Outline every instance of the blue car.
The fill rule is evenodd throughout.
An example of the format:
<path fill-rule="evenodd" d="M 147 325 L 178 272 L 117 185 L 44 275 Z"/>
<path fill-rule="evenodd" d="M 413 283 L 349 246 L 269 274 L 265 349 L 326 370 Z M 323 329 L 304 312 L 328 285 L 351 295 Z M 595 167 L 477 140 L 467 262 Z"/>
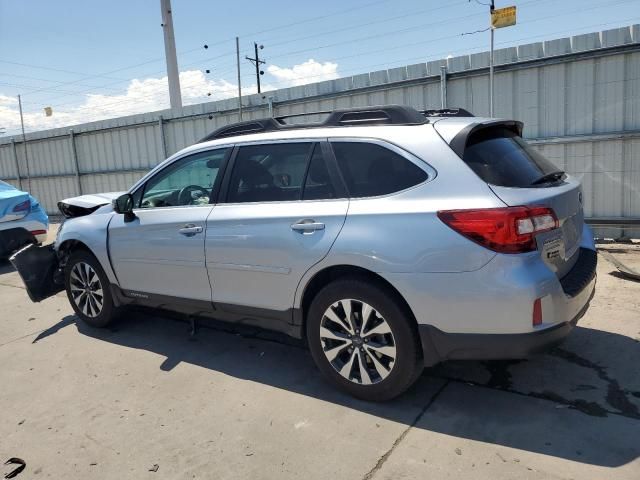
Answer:
<path fill-rule="evenodd" d="M 28 193 L 20 190 L 7 183 L 0 181 L 0 258 L 6 258 L 25 245 L 35 243 L 40 244 L 46 240 L 49 221 L 46 213 L 38 201 Z"/>

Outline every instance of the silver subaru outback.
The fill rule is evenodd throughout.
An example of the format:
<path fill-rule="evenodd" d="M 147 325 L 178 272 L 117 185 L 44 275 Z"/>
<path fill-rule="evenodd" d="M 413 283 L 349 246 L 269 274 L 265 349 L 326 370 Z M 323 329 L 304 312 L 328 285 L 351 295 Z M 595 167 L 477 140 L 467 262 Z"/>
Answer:
<path fill-rule="evenodd" d="M 329 381 L 353 395 L 368 400 L 387 400 L 406 390 L 426 367 L 447 359 L 493 359 L 525 357 L 561 341 L 586 311 L 595 289 L 596 254 L 592 234 L 584 222 L 580 182 L 561 171 L 523 140 L 521 122 L 475 117 L 461 109 L 420 112 L 402 105 L 334 111 L 320 124 L 289 124 L 285 118 L 257 120 L 226 126 L 161 163 L 124 193 L 83 196 L 59 202 L 66 218 L 52 247 L 28 247 L 12 258 L 35 302 L 64 289 L 78 317 L 91 326 L 104 327 L 127 305 L 143 305 L 272 329 L 306 340 L 315 363 Z"/>

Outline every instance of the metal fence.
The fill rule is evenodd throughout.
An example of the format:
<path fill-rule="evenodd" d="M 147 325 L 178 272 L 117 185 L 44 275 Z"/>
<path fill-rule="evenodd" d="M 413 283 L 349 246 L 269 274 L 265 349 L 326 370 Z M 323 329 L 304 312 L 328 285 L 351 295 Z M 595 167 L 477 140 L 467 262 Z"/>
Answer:
<path fill-rule="evenodd" d="M 640 24 L 627 27 L 495 50 L 495 116 L 519 119 L 525 123 L 524 136 L 562 169 L 580 178 L 583 184 L 586 216 L 610 220 L 630 221 L 640 218 Z M 18 137 L 0 138 L 0 178 L 29 190 L 38 197 L 49 213 L 55 213 L 57 200 L 83 193 L 125 190 L 146 171 L 171 154 L 194 142 L 216 128 L 237 121 L 238 99 L 229 99 L 184 107 L 179 110 L 166 110 L 27 134 L 29 163 L 25 159 L 25 146 Z M 275 115 L 311 112 L 358 106 L 389 104 L 406 104 L 421 109 L 440 107 L 444 96 L 447 106 L 465 108 L 479 116 L 488 115 L 488 51 L 379 71 L 243 97 L 243 120 L 268 116 L 270 101 Z M 626 233 L 618 230 L 600 230 L 600 235 L 617 236 Z"/>

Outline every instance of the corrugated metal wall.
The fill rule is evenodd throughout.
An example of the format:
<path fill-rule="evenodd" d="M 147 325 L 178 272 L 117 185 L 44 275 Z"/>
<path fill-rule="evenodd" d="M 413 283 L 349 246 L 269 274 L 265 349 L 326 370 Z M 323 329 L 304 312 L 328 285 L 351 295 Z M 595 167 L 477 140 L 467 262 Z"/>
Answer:
<path fill-rule="evenodd" d="M 586 216 L 591 217 L 640 217 L 640 25 L 496 50 L 495 116 L 519 119 L 525 123 L 524 135 L 561 168 L 579 177 L 584 187 Z M 29 171 L 32 193 L 54 214 L 59 199 L 84 193 L 124 190 L 145 172 L 167 156 L 194 142 L 219 126 L 238 121 L 236 98 L 185 107 L 178 112 L 167 110 L 74 126 L 72 135 L 69 127 L 28 134 Z M 269 92 L 263 95 L 243 96 L 244 120 L 267 116 L 267 96 L 272 97 L 276 115 L 380 104 L 407 104 L 420 109 L 441 107 L 440 66 L 447 66 L 447 105 L 466 108 L 479 116 L 488 115 L 488 51 Z M 0 143 L 0 178 L 18 184 L 18 162 L 23 185 L 26 189 L 27 166 L 21 139 L 1 138 Z"/>

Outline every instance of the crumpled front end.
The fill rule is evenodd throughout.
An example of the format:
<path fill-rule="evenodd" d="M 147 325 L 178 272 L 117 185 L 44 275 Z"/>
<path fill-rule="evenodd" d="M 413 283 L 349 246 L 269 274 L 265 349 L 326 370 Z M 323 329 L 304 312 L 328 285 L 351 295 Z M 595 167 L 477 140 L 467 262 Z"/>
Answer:
<path fill-rule="evenodd" d="M 89 215 L 105 205 L 111 205 L 112 201 L 124 192 L 107 192 L 109 193 L 91 194 L 65 199 L 58 202 L 58 208 L 65 218 L 72 218 Z"/>

